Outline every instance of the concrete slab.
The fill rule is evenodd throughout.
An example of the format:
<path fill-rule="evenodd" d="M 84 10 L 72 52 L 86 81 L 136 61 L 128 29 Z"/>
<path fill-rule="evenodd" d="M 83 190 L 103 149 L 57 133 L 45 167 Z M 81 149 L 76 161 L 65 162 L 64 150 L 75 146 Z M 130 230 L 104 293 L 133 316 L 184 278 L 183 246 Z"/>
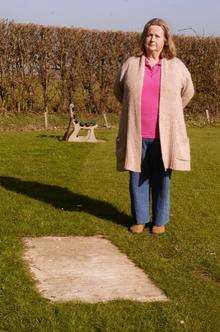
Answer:
<path fill-rule="evenodd" d="M 52 301 L 68 301 L 72 300 L 83 301 L 91 303 L 102 302 L 118 299 L 124 299 L 144 302 L 151 301 L 166 301 L 168 300 L 164 293 L 154 285 L 147 275 L 122 253 L 108 240 L 100 236 L 83 237 L 79 236 L 75 237 L 52 237 L 24 238 L 26 249 L 24 253 L 24 258 L 28 263 L 33 276 L 37 281 L 37 286 L 42 296 Z"/>

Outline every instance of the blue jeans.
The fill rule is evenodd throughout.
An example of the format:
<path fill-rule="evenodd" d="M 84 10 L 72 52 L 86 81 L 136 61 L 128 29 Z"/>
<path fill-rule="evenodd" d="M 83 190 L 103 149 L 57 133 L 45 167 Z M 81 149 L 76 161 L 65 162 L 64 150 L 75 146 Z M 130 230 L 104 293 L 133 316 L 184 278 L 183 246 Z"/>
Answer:
<path fill-rule="evenodd" d="M 144 224 L 149 222 L 150 210 L 149 212 L 150 200 L 150 196 L 152 199 L 152 222 L 154 225 L 161 226 L 167 224 L 169 220 L 170 200 L 170 190 L 171 168 L 165 171 L 162 159 L 161 152 L 160 139 L 142 138 L 142 145 L 141 173 L 130 171 L 130 181 L 129 185 L 131 202 L 131 212 L 136 224 Z"/>

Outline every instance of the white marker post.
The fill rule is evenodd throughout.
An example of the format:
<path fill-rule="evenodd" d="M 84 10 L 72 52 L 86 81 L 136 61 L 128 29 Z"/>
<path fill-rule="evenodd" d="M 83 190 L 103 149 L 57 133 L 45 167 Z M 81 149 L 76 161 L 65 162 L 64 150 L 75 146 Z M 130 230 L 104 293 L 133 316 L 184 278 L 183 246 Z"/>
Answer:
<path fill-rule="evenodd" d="M 209 110 L 206 109 L 205 113 L 206 111 L 206 116 L 208 123 L 210 123 L 210 119 Z"/>

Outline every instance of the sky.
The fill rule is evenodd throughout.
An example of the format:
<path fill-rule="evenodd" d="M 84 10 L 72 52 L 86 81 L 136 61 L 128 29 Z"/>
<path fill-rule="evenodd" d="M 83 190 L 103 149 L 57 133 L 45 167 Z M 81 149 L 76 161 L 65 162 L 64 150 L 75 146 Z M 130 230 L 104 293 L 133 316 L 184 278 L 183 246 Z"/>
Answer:
<path fill-rule="evenodd" d="M 153 0 L 149 1 L 145 0 L 69 0 L 0 0 L 0 18 L 25 23 L 34 23 L 46 25 L 61 26 L 71 26 L 92 29 L 118 31 L 116 30 L 127 31 L 134 31 L 141 32 L 146 22 L 155 17 L 159 17 L 164 19 L 170 24 L 173 34 L 212 36 L 220 36 L 220 0 Z"/>

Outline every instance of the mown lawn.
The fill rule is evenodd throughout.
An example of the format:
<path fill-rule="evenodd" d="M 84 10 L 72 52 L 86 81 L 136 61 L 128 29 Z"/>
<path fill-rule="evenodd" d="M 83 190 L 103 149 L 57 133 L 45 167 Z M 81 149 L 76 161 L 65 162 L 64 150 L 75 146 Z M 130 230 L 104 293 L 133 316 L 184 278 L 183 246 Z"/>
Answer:
<path fill-rule="evenodd" d="M 147 234 L 133 235 L 128 231 L 128 226 L 131 222 L 127 172 L 120 173 L 115 170 L 114 143 L 117 129 L 97 131 L 99 138 L 104 138 L 107 142 L 96 144 L 81 143 L 77 144 L 58 141 L 59 132 L 1 133 L 0 140 L 0 253 L 0 331 L 151 331 L 219 331 L 220 269 L 217 260 L 219 249 L 217 242 L 219 234 L 219 154 L 220 132 L 219 128 L 189 128 L 192 154 L 192 172 L 175 172 L 172 176 L 172 195 L 171 218 L 167 234 L 159 237 L 151 236 Z M 111 241 L 132 259 L 136 265 L 142 268 L 167 295 L 171 301 L 166 303 L 141 303 L 129 301 L 114 301 L 103 304 L 87 304 L 75 302 L 52 304 L 37 293 L 34 282 L 21 258 L 24 249 L 21 238 L 25 236 L 66 235 L 87 235 L 101 234 Z"/>

